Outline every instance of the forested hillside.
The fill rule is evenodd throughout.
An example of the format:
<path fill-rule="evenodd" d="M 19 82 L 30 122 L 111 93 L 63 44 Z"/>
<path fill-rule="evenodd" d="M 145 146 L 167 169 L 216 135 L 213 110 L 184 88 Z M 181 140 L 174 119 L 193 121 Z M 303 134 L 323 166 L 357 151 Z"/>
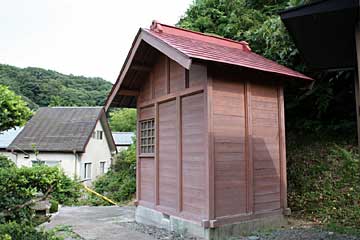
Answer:
<path fill-rule="evenodd" d="M 8 65 L 0 64 L 0 85 L 4 85 L 7 86 L 17 94 L 23 97 L 24 100 L 28 102 L 29 107 L 33 109 L 44 106 L 98 106 L 103 105 L 107 95 L 112 86 L 111 83 L 100 78 L 91 78 L 87 77 L 62 74 L 54 71 L 31 67 L 25 68 L 20 68 Z"/>

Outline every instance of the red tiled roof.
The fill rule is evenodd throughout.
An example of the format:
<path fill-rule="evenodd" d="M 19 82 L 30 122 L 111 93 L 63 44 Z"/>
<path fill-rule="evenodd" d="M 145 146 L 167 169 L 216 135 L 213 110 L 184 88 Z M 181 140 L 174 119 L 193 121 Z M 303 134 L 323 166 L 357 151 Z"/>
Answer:
<path fill-rule="evenodd" d="M 208 35 L 158 23 L 155 20 L 150 30 L 144 29 L 146 31 L 157 38 L 191 58 L 199 59 L 230 64 L 255 69 L 268 72 L 271 72 L 308 80 L 312 80 L 310 77 L 281 65 L 271 60 L 265 58 L 255 53 L 253 53 L 247 43 L 243 41 L 239 42 L 215 36 Z"/>

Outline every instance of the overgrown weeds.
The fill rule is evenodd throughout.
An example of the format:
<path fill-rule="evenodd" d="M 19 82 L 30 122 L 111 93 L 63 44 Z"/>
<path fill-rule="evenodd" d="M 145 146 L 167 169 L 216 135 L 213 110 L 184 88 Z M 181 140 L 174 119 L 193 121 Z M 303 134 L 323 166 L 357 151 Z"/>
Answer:
<path fill-rule="evenodd" d="M 332 229 L 343 232 L 360 233 L 360 157 L 356 147 L 344 141 L 336 140 L 337 145 L 332 141 L 313 138 L 300 144 L 296 141 L 289 141 L 287 158 L 288 162 L 288 179 L 289 187 L 288 192 L 289 202 L 289 206 L 297 215 L 324 225 Z"/>
<path fill-rule="evenodd" d="M 125 203 L 131 200 L 134 196 L 136 189 L 136 143 L 135 143 L 128 149 L 117 154 L 115 157 L 114 163 L 110 170 L 104 175 L 100 177 L 93 183 L 93 187 L 95 191 L 103 195 L 120 204 Z M 93 195 L 94 194 L 85 193 L 85 198 L 80 203 L 84 205 L 109 205 L 109 203 Z"/>

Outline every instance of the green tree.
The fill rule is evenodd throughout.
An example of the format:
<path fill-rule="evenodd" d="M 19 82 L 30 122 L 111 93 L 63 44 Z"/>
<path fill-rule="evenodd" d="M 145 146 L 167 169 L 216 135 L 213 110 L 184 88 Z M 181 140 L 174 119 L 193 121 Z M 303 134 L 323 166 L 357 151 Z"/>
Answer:
<path fill-rule="evenodd" d="M 21 97 L 16 95 L 13 91 L 9 90 L 8 87 L 0 85 L 0 132 L 7 130 L 16 126 L 20 126 L 26 123 L 26 122 L 30 117 L 32 113 L 25 102 L 21 98 Z"/>
<path fill-rule="evenodd" d="M 119 109 L 112 112 L 110 112 L 110 118 L 109 120 L 112 131 L 127 132 L 132 132 L 136 130 L 136 109 L 123 108 Z"/>
<path fill-rule="evenodd" d="M 104 175 L 98 178 L 93 184 L 96 191 L 102 194 L 119 203 L 133 199 L 136 189 L 136 141 L 128 149 L 119 153 L 115 156 L 114 163 L 109 171 Z"/>
<path fill-rule="evenodd" d="M 283 24 L 278 14 L 280 10 L 310 2 L 310 0 L 195 0 L 178 23 L 178 26 L 189 29 L 206 33 L 218 35 L 235 40 L 244 40 L 249 43 L 252 51 L 284 65 L 302 72 L 316 79 L 310 90 L 306 88 L 305 84 L 300 85 L 293 81 L 286 82 L 285 101 L 287 125 L 287 130 L 299 132 L 308 131 L 316 131 L 320 132 L 326 130 L 343 134 L 354 132 L 355 118 L 353 91 L 353 73 L 348 71 L 321 73 L 313 72 L 306 67 L 298 51 Z"/>
<path fill-rule="evenodd" d="M 272 0 L 261 1 L 257 0 L 196 0 L 185 13 L 184 17 L 180 19 L 178 25 L 182 27 L 206 33 L 214 34 L 235 40 L 245 40 L 249 43 L 253 51 L 282 64 L 292 67 L 297 67 L 300 61 L 298 52 L 281 21 L 277 13 L 280 9 L 285 9 L 290 3 L 286 0 L 282 0 L 278 1 Z"/>
<path fill-rule="evenodd" d="M 102 106 L 106 99 L 108 93 L 111 88 L 112 84 L 100 78 L 91 78 L 87 77 L 62 74 L 54 71 L 31 67 L 25 68 L 19 68 L 12 66 L 0 64 L 0 84 L 8 86 L 10 90 L 23 97 L 24 101 L 28 102 L 30 108 L 35 110 L 39 107 L 52 106 Z"/>

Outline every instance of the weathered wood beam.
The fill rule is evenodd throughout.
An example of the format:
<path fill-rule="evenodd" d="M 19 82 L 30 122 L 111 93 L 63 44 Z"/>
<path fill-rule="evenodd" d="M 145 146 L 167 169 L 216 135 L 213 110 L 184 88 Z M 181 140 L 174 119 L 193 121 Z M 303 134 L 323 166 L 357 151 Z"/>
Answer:
<path fill-rule="evenodd" d="M 166 94 L 169 94 L 170 92 L 170 60 L 167 56 L 165 62 L 164 68 L 165 66 L 165 77 L 166 75 L 165 84 L 165 88 Z"/>
<path fill-rule="evenodd" d="M 176 122 L 177 128 L 177 140 L 176 138 L 177 146 L 177 172 L 178 194 L 178 198 L 177 200 L 178 204 L 177 209 L 177 213 L 178 213 L 182 212 L 183 208 L 183 171 L 182 142 L 182 108 L 181 97 L 179 96 L 177 97 L 176 98 L 176 118 L 177 118 Z"/>
<path fill-rule="evenodd" d="M 246 212 L 251 215 L 254 213 L 254 171 L 253 148 L 253 141 L 252 136 L 253 132 L 252 127 L 252 119 L 251 96 L 251 85 L 249 81 L 246 81 L 244 87 L 245 97 L 244 95 L 245 101 L 245 144 L 246 150 L 245 148 L 246 160 Z"/>
<path fill-rule="evenodd" d="M 215 141 L 214 136 L 213 113 L 213 78 L 212 73 L 207 66 L 207 87 L 205 88 L 206 92 L 206 98 L 205 103 L 206 105 L 205 112 L 207 120 L 206 139 L 207 143 L 206 154 L 206 188 L 207 186 L 206 193 L 207 191 L 205 206 L 206 206 L 207 218 L 210 222 L 210 226 L 211 228 L 212 222 L 215 218 Z M 190 88 L 185 90 L 192 89 Z"/>
<path fill-rule="evenodd" d="M 196 86 L 191 88 L 190 88 L 172 93 L 159 97 L 156 99 L 145 101 L 139 104 L 140 107 L 142 108 L 153 105 L 156 103 L 160 103 L 168 101 L 172 99 L 174 99 L 178 96 L 179 96 L 183 97 L 195 94 L 204 91 L 204 86 Z"/>
<path fill-rule="evenodd" d="M 183 67 L 189 70 L 192 62 L 192 59 L 188 56 L 164 42 L 158 39 L 151 34 L 146 31 L 142 31 L 141 34 L 142 40 L 143 40 L 150 45 L 161 52 L 166 55 L 171 59 L 175 61 Z"/>
<path fill-rule="evenodd" d="M 288 213 L 291 211 L 288 209 L 287 200 L 287 186 L 286 155 L 286 151 L 285 124 L 285 116 L 284 101 L 284 97 L 283 86 L 279 86 L 278 89 L 278 115 L 279 137 L 279 144 L 280 176 L 280 201 L 281 199 L 280 205 L 281 207 L 284 211 L 284 213 Z"/>
<path fill-rule="evenodd" d="M 140 143 L 141 141 L 139 140 L 141 136 L 140 135 L 140 117 L 141 119 L 140 112 L 140 107 L 137 107 L 137 129 L 136 136 L 138 140 L 136 142 L 136 183 L 136 199 L 135 203 L 136 207 L 137 205 L 141 199 L 141 182 L 140 184 L 141 178 L 141 170 L 140 154 Z"/>
<path fill-rule="evenodd" d="M 136 90 L 121 89 L 120 91 L 119 89 L 118 95 L 127 96 L 137 96 L 135 97 L 139 96 L 140 92 Z"/>
<path fill-rule="evenodd" d="M 160 204 L 159 199 L 159 177 L 160 179 L 159 170 L 159 104 L 157 103 L 156 102 L 154 106 L 155 112 L 155 120 L 154 118 L 155 126 L 155 140 L 154 157 L 155 155 L 154 164 L 154 173 L 155 179 L 154 183 L 155 183 L 154 189 L 155 193 L 154 195 L 155 199 L 154 200 L 155 206 L 158 206 Z"/>

